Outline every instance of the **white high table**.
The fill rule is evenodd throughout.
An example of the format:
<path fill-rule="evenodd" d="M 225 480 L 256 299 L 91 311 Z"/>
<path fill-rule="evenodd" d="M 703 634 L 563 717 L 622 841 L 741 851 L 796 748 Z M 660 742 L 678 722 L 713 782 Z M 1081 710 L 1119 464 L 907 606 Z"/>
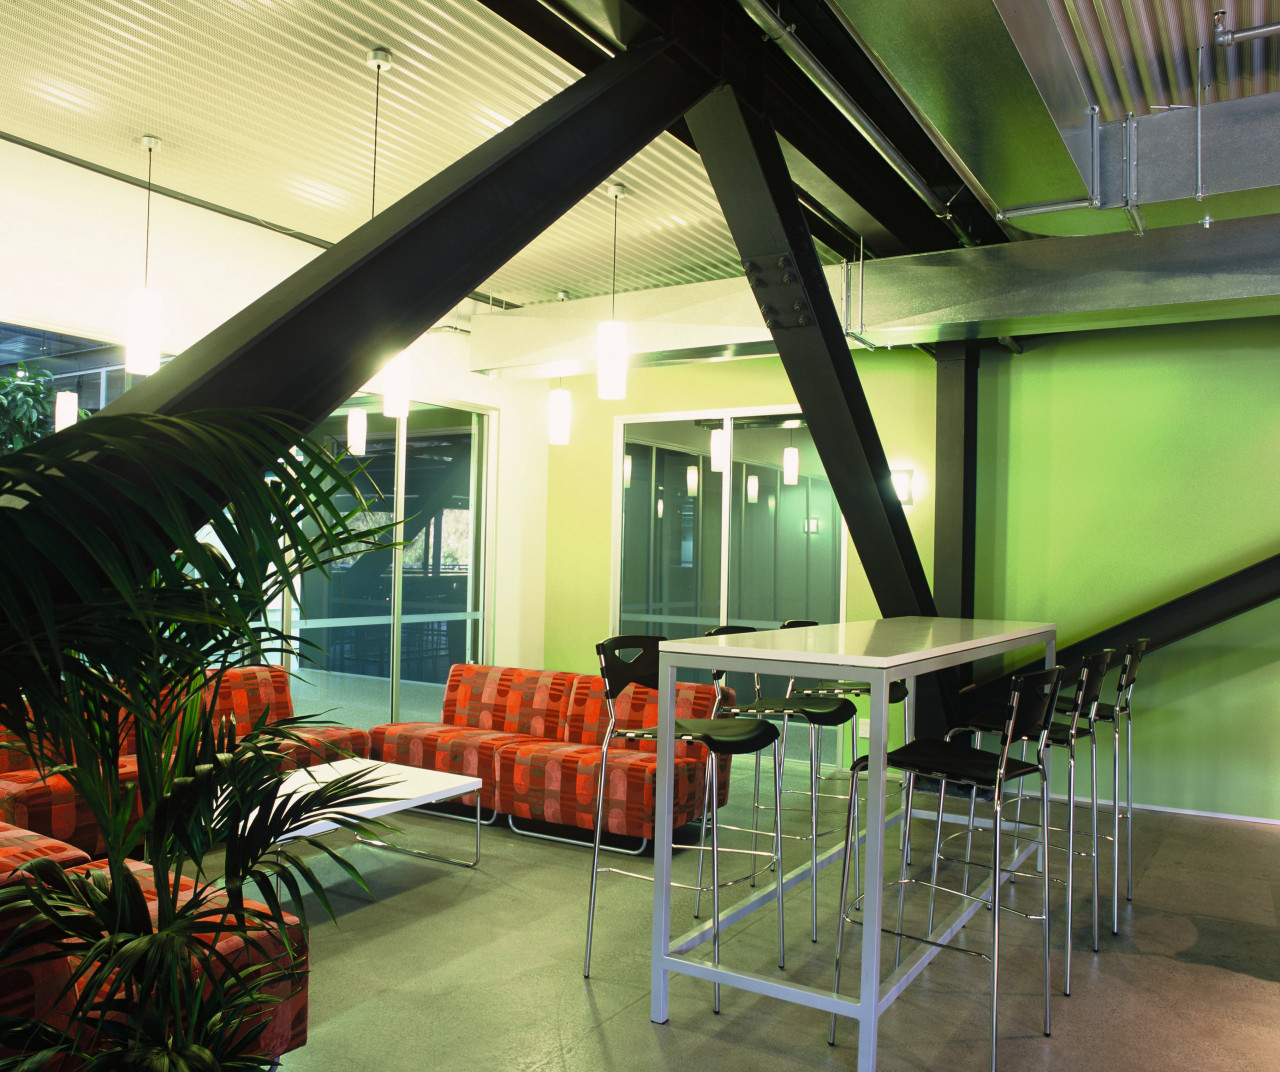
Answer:
<path fill-rule="evenodd" d="M 936 670 L 1027 647 L 1044 645 L 1046 667 L 1055 664 L 1057 628 L 1051 624 L 994 620 L 906 617 L 662 642 L 660 664 L 659 758 L 655 828 L 655 870 L 651 972 L 651 1021 L 667 1022 L 670 972 L 685 974 L 850 1017 L 860 1022 L 858 1068 L 876 1069 L 878 1017 L 939 950 L 929 945 L 913 954 L 882 984 L 880 966 L 886 800 L 887 691 L 890 681 L 907 680 Z M 673 705 L 678 668 L 698 668 L 789 676 L 866 681 L 870 687 L 869 708 L 870 726 L 862 939 L 858 998 L 788 982 L 782 973 L 764 974 L 712 965 L 685 955 L 709 938 L 709 923 L 704 923 L 673 941 L 671 934 L 671 860 Z M 773 886 L 756 892 L 723 919 L 726 925 L 772 903 Z M 976 901 L 940 927 L 943 942 L 980 906 Z M 808 864 L 783 879 L 787 888 L 808 875 Z M 841 844 L 822 856 L 820 868 L 844 852 Z"/>

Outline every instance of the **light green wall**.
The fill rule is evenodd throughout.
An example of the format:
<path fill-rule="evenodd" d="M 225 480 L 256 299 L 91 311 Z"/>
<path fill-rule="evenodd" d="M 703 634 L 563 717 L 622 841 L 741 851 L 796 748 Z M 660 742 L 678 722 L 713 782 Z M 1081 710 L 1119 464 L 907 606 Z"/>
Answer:
<path fill-rule="evenodd" d="M 1108 331 L 1032 343 L 1022 356 L 984 352 L 981 378 L 977 613 L 1058 623 L 1061 644 L 1072 642 L 1280 551 L 1280 365 L 1273 356 L 1279 323 L 1271 319 Z M 1280 819 L 1274 751 L 1280 746 L 1280 665 L 1276 653 L 1280 608 L 1266 607 L 1162 649 L 1144 662 L 1135 698 L 1135 799 L 1155 806 Z"/>
<path fill-rule="evenodd" d="M 634 370 L 629 379 L 627 400 L 614 403 L 597 401 L 593 378 L 581 377 L 563 381 L 573 394 L 574 412 L 571 445 L 549 448 L 547 610 L 545 666 L 587 673 L 596 667 L 594 645 L 613 630 L 610 613 L 611 484 L 615 417 L 699 413 L 744 407 L 794 408 L 796 399 L 779 361 L 772 358 L 723 363 L 682 365 Z M 857 354 L 857 366 L 891 463 L 919 466 L 922 495 L 906 513 L 929 571 L 933 536 L 933 462 L 934 364 L 927 354 L 911 349 Z M 855 554 L 850 553 L 847 618 L 855 619 L 879 616 Z"/>
<path fill-rule="evenodd" d="M 1056 622 L 1064 645 L 1280 551 L 1280 362 L 1272 356 L 1280 321 L 1258 320 L 1122 330 L 1032 341 L 1023 355 L 984 351 L 981 375 L 977 611 L 980 615 Z M 1280 819 L 1280 720 L 1280 606 L 1267 606 L 1162 649 L 1146 659 L 1135 695 L 1137 802 L 1163 807 Z M 795 403 L 778 361 L 761 360 L 635 371 L 625 403 L 597 403 L 590 379 L 566 381 L 576 395 L 572 446 L 550 449 L 546 666 L 583 671 L 594 669 L 594 643 L 609 632 L 612 437 L 614 415 L 667 413 Z M 932 361 L 917 351 L 876 352 L 856 358 L 891 464 L 918 464 L 925 493 L 907 512 L 927 572 L 931 572 L 933 537 L 934 382 Z M 866 578 L 851 554 L 847 618 L 876 617 Z M 1101 761 L 1109 769 L 1110 745 L 1103 743 Z"/>

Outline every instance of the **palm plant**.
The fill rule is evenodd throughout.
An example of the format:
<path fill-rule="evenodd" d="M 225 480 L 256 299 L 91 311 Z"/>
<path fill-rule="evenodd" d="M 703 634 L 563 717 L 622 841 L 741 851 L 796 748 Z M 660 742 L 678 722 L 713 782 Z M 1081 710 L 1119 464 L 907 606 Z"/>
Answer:
<path fill-rule="evenodd" d="M 0 955 L 11 966 L 47 959 L 68 965 L 67 985 L 56 1011 L 38 1020 L 0 1020 L 0 1068 L 27 1069 L 70 1058 L 78 1068 L 214 1069 L 266 1068 L 262 1037 L 270 1007 L 297 988 L 291 971 L 307 921 L 293 925 L 280 906 L 277 883 L 301 910 L 304 885 L 329 907 L 317 877 L 292 845 L 311 844 L 360 877 L 323 843 L 289 836 L 321 815 L 351 829 L 361 825 L 344 810 L 378 791 L 369 777 L 341 779 L 288 798 L 280 794 L 282 745 L 299 740 L 308 718 L 257 722 L 246 735 L 197 716 L 227 666 L 273 661 L 298 642 L 267 623 L 269 608 L 284 592 L 300 595 L 299 577 L 388 538 L 386 526 L 364 526 L 365 503 L 340 461 L 277 415 L 222 410 L 170 419 L 152 415 L 98 416 L 0 459 L 0 539 L 12 566 L 0 572 L 0 722 L 43 774 L 64 776 L 91 809 L 107 848 L 100 866 L 77 874 L 40 861 L 28 866 L 21 884 L 0 891 L 0 918 L 20 919 Z M 119 760 L 132 740 L 137 776 L 123 779 Z M 150 864 L 150 877 L 133 860 L 140 855 Z"/>

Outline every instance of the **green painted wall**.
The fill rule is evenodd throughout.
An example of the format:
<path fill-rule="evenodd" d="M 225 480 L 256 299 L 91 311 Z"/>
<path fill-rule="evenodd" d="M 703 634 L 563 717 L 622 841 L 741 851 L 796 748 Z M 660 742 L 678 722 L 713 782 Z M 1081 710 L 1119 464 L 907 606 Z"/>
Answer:
<path fill-rule="evenodd" d="M 1280 362 L 1272 355 L 1280 321 L 1257 320 L 1121 330 L 1031 341 L 1024 355 L 985 351 L 982 369 L 977 602 L 979 615 L 1057 622 L 1064 645 L 1280 551 Z M 1135 797 L 1142 804 L 1280 820 L 1280 657 L 1280 607 L 1270 605 L 1159 651 L 1146 660 L 1136 693 Z M 550 450 L 546 666 L 583 671 L 594 669 L 594 643 L 609 632 L 610 482 L 614 415 L 707 411 L 739 406 L 794 404 L 794 396 L 776 360 L 635 371 L 625 403 L 599 403 L 588 378 L 565 381 L 576 393 L 573 444 Z M 858 354 L 858 366 L 892 464 L 918 465 L 923 494 L 907 513 L 927 571 L 931 569 L 933 537 L 933 362 L 915 350 Z M 851 554 L 847 617 L 875 618 L 877 611 L 855 557 Z M 1100 760 L 1109 771 L 1110 745 L 1104 743 Z"/>
<path fill-rule="evenodd" d="M 1276 320 L 1255 320 L 1108 331 L 1032 343 L 1023 355 L 984 353 L 981 380 L 980 504 L 978 614 L 1058 622 L 1061 643 L 1071 642 L 1280 551 L 1280 364 L 1274 359 Z M 1135 698 L 1135 800 L 1156 806 L 1280 819 L 1274 751 L 1280 748 L 1280 665 L 1276 653 L 1280 608 L 1265 607 L 1161 650 L 1144 662 Z"/>

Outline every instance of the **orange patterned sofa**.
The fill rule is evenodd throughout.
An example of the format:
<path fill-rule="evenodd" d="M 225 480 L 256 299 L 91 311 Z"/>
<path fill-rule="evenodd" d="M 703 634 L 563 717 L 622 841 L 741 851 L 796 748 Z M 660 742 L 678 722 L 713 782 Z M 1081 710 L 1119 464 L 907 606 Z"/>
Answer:
<path fill-rule="evenodd" d="M 40 776 L 30 757 L 15 748 L 0 746 L 0 820 L 72 844 L 94 857 L 104 854 L 105 846 L 92 813 L 77 796 L 70 782 L 62 775 Z M 206 687 L 202 703 L 204 715 L 220 722 L 233 721 L 240 736 L 265 712 L 270 723 L 293 715 L 287 673 L 281 666 L 246 666 L 227 669 L 219 681 Z M 307 744 L 290 742 L 281 749 L 291 766 L 306 766 L 335 759 L 347 754 L 369 756 L 369 736 L 367 731 L 338 726 L 310 726 L 300 734 Z M 136 759 L 126 752 L 120 758 L 119 769 L 122 781 L 137 779 Z"/>
<path fill-rule="evenodd" d="M 594 830 L 595 797 L 601 752 L 600 744 L 608 723 L 603 680 L 594 675 L 459 663 L 450 669 L 439 722 L 398 722 L 375 727 L 370 731 L 370 758 L 482 778 L 481 805 L 514 819 Z M 617 739 L 610 745 L 605 778 L 605 827 L 610 833 L 642 839 L 652 839 L 657 762 L 654 744 Z M 701 745 L 676 743 L 674 827 L 698 818 L 702 814 L 705 756 Z M 623 691 L 616 705 L 619 729 L 656 725 L 658 692 L 633 685 Z M 676 716 L 685 718 L 710 717 L 715 709 L 715 692 L 711 685 L 680 684 Z M 727 801 L 730 763 L 727 756 L 720 766 L 718 802 Z"/>
<path fill-rule="evenodd" d="M 223 934 L 216 947 L 218 955 L 237 967 L 269 964 L 271 969 L 285 974 L 267 987 L 268 1002 L 248 1023 L 259 1023 L 258 1016 L 267 1019 L 266 1027 L 254 1045 L 257 1051 L 275 1057 L 303 1045 L 307 1037 L 307 954 L 304 935 L 296 917 L 285 914 L 289 946 L 288 950 L 278 935 L 257 929 L 249 942 L 234 934 Z M 60 957 L 23 965 L 21 948 L 16 945 L 0 959 L 0 1018 L 33 1018 L 65 1029 L 67 1022 L 62 1013 L 70 1008 L 84 984 L 74 976 L 72 958 Z M 48 858 L 64 869 L 85 873 L 107 867 L 104 861 L 93 862 L 78 848 L 35 832 L 0 822 L 0 888 L 22 882 L 22 865 L 38 858 Z M 19 936 L 18 930 L 26 916 L 21 909 L 0 913 L 0 950 Z M 145 864 L 131 862 L 154 918 L 156 889 L 153 873 Z M 180 900 L 190 896 L 195 884 L 185 877 L 180 882 Z M 266 906 L 246 900 L 247 907 L 265 912 Z"/>

